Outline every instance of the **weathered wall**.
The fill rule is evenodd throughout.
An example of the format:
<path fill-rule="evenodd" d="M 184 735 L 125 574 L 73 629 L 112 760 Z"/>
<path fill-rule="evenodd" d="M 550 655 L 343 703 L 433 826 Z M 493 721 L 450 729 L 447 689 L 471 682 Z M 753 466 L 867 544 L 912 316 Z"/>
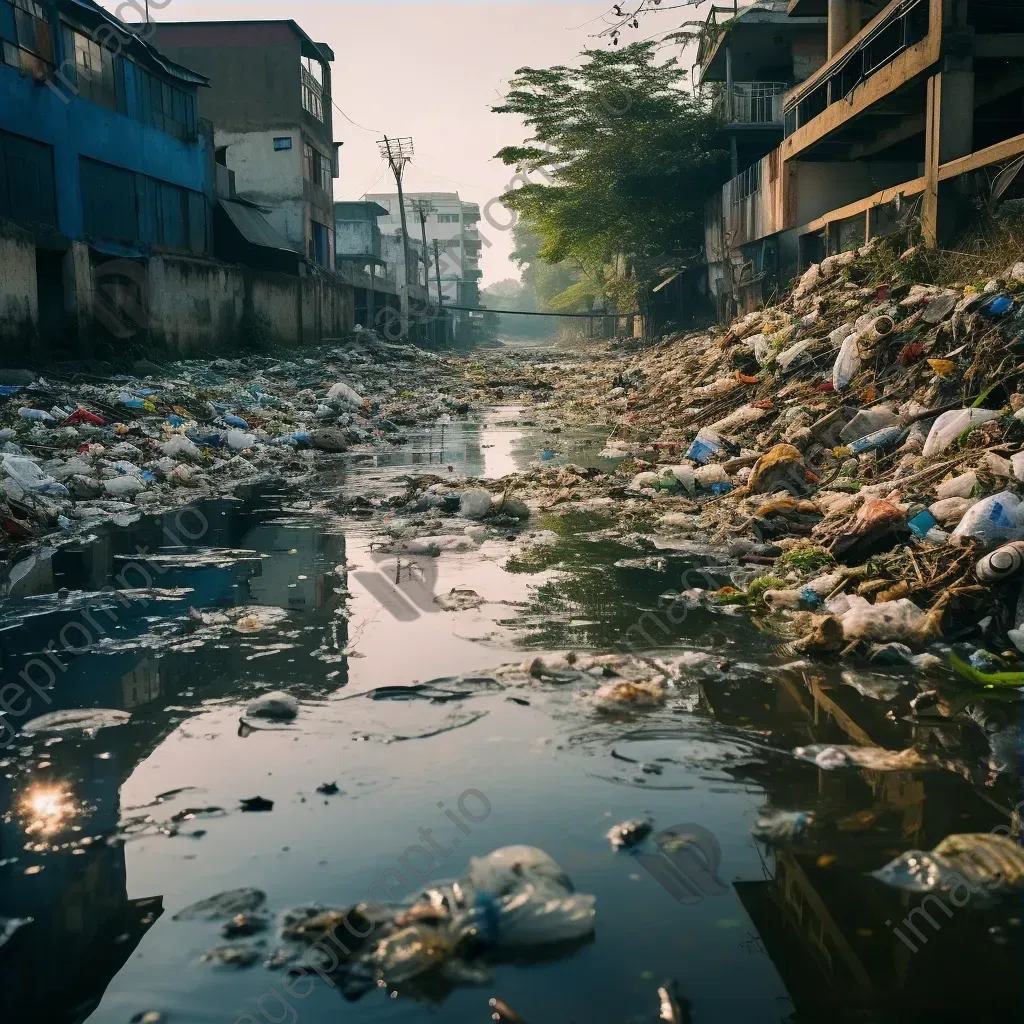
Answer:
<path fill-rule="evenodd" d="M 302 132 L 295 123 L 267 130 L 242 132 L 215 129 L 214 143 L 217 148 L 226 147 L 226 165 L 235 175 L 236 195 L 262 207 L 264 217 L 298 252 L 306 252 L 305 205 L 303 191 L 302 156 Z M 273 139 L 291 137 L 291 150 L 273 150 Z"/>
<path fill-rule="evenodd" d="M 833 162 L 821 163 L 797 161 L 792 163 L 796 177 L 795 222 L 784 226 L 793 227 L 806 224 L 830 211 L 867 197 L 883 189 L 916 178 L 920 172 L 920 165 L 913 162 Z"/>
<path fill-rule="evenodd" d="M 330 275 L 314 272 L 303 278 L 281 274 L 252 271 L 241 267 L 179 257 L 154 257 L 148 264 L 149 333 L 154 346 L 181 355 L 197 350 L 212 352 L 251 345 L 255 338 L 286 344 L 312 343 L 350 331 L 355 323 L 354 288 Z"/>
<path fill-rule="evenodd" d="M 272 123 L 299 124 L 301 110 L 300 39 L 286 22 L 259 22 L 163 23 L 156 21 L 153 43 L 174 60 L 210 79 L 210 87 L 199 91 L 199 114 L 213 121 L 218 128 L 246 131 Z"/>
<path fill-rule="evenodd" d="M 38 323 L 38 311 L 35 254 L 35 248 L 31 236 L 5 221 L 0 221 L 0 362 L 5 363 L 26 357 L 29 353 Z"/>

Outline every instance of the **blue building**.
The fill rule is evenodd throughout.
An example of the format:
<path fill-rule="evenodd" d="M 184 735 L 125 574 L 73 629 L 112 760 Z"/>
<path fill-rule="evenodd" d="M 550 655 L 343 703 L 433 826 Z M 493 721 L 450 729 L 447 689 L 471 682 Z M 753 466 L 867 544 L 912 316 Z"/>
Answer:
<path fill-rule="evenodd" d="M 212 206 L 215 197 L 212 131 L 197 119 L 197 92 L 208 80 L 165 57 L 147 39 L 153 25 L 125 25 L 91 0 L 0 0 L 0 341 L 39 341 L 56 348 L 77 337 L 75 293 L 90 291 L 98 256 L 141 257 L 160 252 L 206 255 L 212 251 Z M 30 282 L 27 252 L 34 248 L 35 280 Z"/>

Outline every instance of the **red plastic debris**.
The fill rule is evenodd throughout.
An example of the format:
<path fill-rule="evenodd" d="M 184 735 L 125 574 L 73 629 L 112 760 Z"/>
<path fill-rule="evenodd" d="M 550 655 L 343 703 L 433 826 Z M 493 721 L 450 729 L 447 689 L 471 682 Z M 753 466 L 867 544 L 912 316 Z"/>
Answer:
<path fill-rule="evenodd" d="M 100 426 L 104 426 L 104 420 L 99 416 L 81 408 L 79 408 L 60 424 L 60 426 L 71 426 L 84 423 Z"/>
<path fill-rule="evenodd" d="M 900 352 L 898 356 L 898 362 L 900 366 L 907 367 L 920 360 L 924 356 L 924 345 L 915 341 L 907 344 Z"/>
<path fill-rule="evenodd" d="M 832 381 L 826 381 L 818 386 L 817 390 L 824 392 L 831 392 L 835 390 L 834 385 Z"/>

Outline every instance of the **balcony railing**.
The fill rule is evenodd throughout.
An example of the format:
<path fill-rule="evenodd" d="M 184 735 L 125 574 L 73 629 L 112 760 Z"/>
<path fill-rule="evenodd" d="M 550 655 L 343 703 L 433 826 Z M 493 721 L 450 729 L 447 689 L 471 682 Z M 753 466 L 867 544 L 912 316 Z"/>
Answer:
<path fill-rule="evenodd" d="M 733 84 L 731 110 L 729 109 L 728 94 L 724 92 L 715 101 L 715 111 L 729 123 L 758 124 L 781 124 L 783 120 L 783 97 L 789 87 L 786 83 L 772 82 L 742 82 Z"/>

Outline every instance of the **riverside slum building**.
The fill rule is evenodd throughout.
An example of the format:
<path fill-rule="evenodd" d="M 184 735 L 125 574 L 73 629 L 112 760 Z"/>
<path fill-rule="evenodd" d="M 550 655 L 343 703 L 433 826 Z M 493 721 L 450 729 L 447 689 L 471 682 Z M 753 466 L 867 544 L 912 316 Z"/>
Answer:
<path fill-rule="evenodd" d="M 925 244 L 934 247 L 956 235 L 984 204 L 1015 197 L 1022 188 L 1020 171 L 1024 142 L 1024 5 L 987 0 L 761 0 L 738 11 L 717 6 L 709 13 L 698 55 L 701 85 L 716 91 L 730 141 L 734 175 L 709 202 L 706 212 L 706 253 L 709 294 L 721 319 L 758 308 L 799 272 L 826 256 L 854 249 L 873 239 L 919 222 Z"/>
<path fill-rule="evenodd" d="M 161 26 L 169 42 L 157 37 L 155 26 L 127 26 L 91 0 L 0 0 L 0 338 L 8 365 L 50 358 L 215 351 L 262 339 L 286 343 L 315 342 L 352 330 L 358 298 L 369 277 L 349 262 L 336 267 L 333 254 L 333 183 L 337 162 L 331 137 L 330 52 L 314 43 L 294 22 L 212 23 L 207 26 Z M 256 59 L 275 71 L 254 84 L 246 74 L 244 95 L 236 87 L 241 68 Z M 378 307 L 398 306 L 395 285 L 378 287 Z"/>

